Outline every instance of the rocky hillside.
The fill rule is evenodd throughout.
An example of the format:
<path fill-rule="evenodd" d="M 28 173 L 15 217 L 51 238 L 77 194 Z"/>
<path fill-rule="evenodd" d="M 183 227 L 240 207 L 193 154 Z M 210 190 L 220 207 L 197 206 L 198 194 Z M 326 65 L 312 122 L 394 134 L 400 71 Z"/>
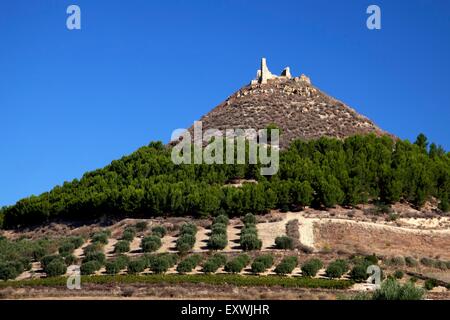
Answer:
<path fill-rule="evenodd" d="M 203 131 L 214 128 L 219 130 L 240 128 L 245 129 L 262 129 L 273 123 L 281 129 L 281 147 L 287 147 L 292 140 L 301 138 L 307 140 L 325 136 L 339 138 L 360 134 L 374 133 L 378 135 L 387 134 L 366 117 L 361 115 L 343 103 L 327 95 L 312 85 L 306 76 L 292 78 L 277 77 L 264 83 L 259 83 L 255 81 L 239 90 L 201 118 Z"/>

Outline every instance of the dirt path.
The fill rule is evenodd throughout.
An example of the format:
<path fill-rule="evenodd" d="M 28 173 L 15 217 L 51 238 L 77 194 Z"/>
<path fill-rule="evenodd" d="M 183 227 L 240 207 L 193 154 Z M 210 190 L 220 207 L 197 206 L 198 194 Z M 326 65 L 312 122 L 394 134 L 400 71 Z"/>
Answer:
<path fill-rule="evenodd" d="M 302 216 L 297 217 L 297 218 L 299 222 L 299 226 L 300 240 L 301 244 L 305 245 L 309 247 L 314 248 L 314 221 L 313 219 L 309 219 Z"/>
<path fill-rule="evenodd" d="M 118 240 L 113 238 L 109 238 L 108 241 L 108 243 L 104 246 L 103 251 L 106 256 L 106 257 L 110 257 L 114 255 L 114 247 Z"/>
<path fill-rule="evenodd" d="M 223 251 L 229 252 L 233 252 L 240 251 L 239 241 L 240 237 L 240 229 L 243 225 L 236 225 L 238 224 L 232 225 L 231 224 L 227 227 L 227 231 L 228 243 L 224 250 Z"/>
<path fill-rule="evenodd" d="M 141 251 L 140 244 L 141 246 L 141 238 L 139 237 L 134 237 L 130 244 L 130 250 L 128 254 L 135 255 L 138 253 L 142 252 Z"/>
<path fill-rule="evenodd" d="M 84 243 L 78 248 L 75 249 L 73 254 L 79 261 L 84 255 L 84 250 L 90 243 L 91 245 L 91 240 L 89 240 Z"/>
<path fill-rule="evenodd" d="M 263 245 L 262 250 L 268 250 L 273 249 L 275 238 L 279 236 L 286 235 L 286 224 L 291 220 L 297 219 L 299 223 L 300 242 L 304 245 L 314 248 L 314 238 L 313 227 L 314 219 L 306 218 L 303 216 L 301 212 L 287 212 L 282 214 L 282 220 L 274 222 L 270 222 L 257 224 L 258 231 L 258 235 L 262 241 Z"/>
<path fill-rule="evenodd" d="M 194 245 L 193 250 L 195 252 L 200 252 L 207 251 L 207 242 L 209 238 L 209 235 L 210 231 L 211 230 L 200 227 L 199 226 L 196 236 L 196 241 Z"/>
<path fill-rule="evenodd" d="M 262 241 L 262 250 L 268 250 L 273 249 L 276 237 L 286 235 L 286 226 L 285 228 L 286 222 L 284 218 L 282 221 L 262 223 L 257 223 L 258 236 Z"/>
<path fill-rule="evenodd" d="M 157 250 L 158 253 L 169 252 L 173 252 L 175 251 L 175 247 L 177 238 L 178 237 L 167 235 L 162 238 L 162 243 L 161 247 Z"/>

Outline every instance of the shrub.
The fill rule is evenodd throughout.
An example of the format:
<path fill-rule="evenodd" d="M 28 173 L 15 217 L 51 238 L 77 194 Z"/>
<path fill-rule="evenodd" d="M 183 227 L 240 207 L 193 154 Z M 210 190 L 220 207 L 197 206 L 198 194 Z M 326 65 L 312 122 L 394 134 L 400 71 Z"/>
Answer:
<path fill-rule="evenodd" d="M 48 264 L 44 270 L 48 277 L 58 276 L 63 275 L 67 272 L 67 267 L 62 258 L 58 258 L 53 260 Z"/>
<path fill-rule="evenodd" d="M 177 271 L 182 274 L 189 272 L 191 272 L 198 264 L 201 260 L 201 256 L 197 255 L 191 255 L 180 262 L 177 266 Z"/>
<path fill-rule="evenodd" d="M 212 260 L 209 259 L 203 264 L 202 268 L 202 272 L 207 273 L 213 273 L 217 271 L 220 266 L 217 262 L 217 261 Z"/>
<path fill-rule="evenodd" d="M 242 219 L 243 223 L 246 225 L 251 224 L 255 224 L 257 223 L 257 219 L 256 219 L 255 215 L 254 215 L 250 213 L 246 214 Z"/>
<path fill-rule="evenodd" d="M 424 257 L 425 258 L 421 258 L 420 261 L 421 264 L 428 267 L 433 267 L 435 263 L 436 262 L 432 259 Z"/>
<path fill-rule="evenodd" d="M 64 242 L 59 248 L 58 250 L 59 254 L 65 256 L 73 253 L 75 249 L 75 245 L 73 243 L 69 242 Z"/>
<path fill-rule="evenodd" d="M 240 238 L 240 243 L 242 250 L 246 251 L 255 250 L 260 250 L 262 246 L 262 241 L 258 238 L 256 234 L 246 234 Z"/>
<path fill-rule="evenodd" d="M 226 225 L 228 225 L 229 221 L 229 220 L 228 216 L 224 215 L 220 215 L 216 217 L 215 217 L 213 221 L 213 224 L 217 224 L 220 223 Z"/>
<path fill-rule="evenodd" d="M 19 276 L 21 272 L 18 269 L 16 265 L 15 266 L 13 262 L 2 262 L 4 263 L 0 263 L 0 279 L 5 281 L 7 280 L 14 279 Z"/>
<path fill-rule="evenodd" d="M 41 268 L 44 269 L 46 268 L 48 264 L 52 262 L 54 260 L 58 258 L 60 258 L 60 256 L 56 255 L 48 255 L 46 256 L 45 256 L 40 260 Z"/>
<path fill-rule="evenodd" d="M 244 266 L 244 267 L 249 264 L 250 260 L 250 257 L 246 254 L 241 254 L 234 258 L 243 264 Z"/>
<path fill-rule="evenodd" d="M 424 288 L 427 290 L 431 290 L 435 287 L 437 286 L 437 281 L 434 279 L 427 279 L 424 283 Z"/>
<path fill-rule="evenodd" d="M 405 264 L 405 259 L 401 256 L 397 256 L 386 260 L 385 263 L 386 265 L 391 266 L 404 266 Z"/>
<path fill-rule="evenodd" d="M 183 242 L 177 242 L 176 247 L 176 248 L 181 255 L 187 254 L 192 248 L 192 247 L 189 243 Z"/>
<path fill-rule="evenodd" d="M 269 254 L 264 254 L 266 255 L 261 255 L 254 259 L 256 260 L 253 261 L 263 263 L 263 264 L 266 269 L 271 267 L 272 266 L 274 262 L 274 258 L 273 255 Z"/>
<path fill-rule="evenodd" d="M 353 281 L 358 282 L 366 281 L 367 280 L 369 276 L 367 272 L 367 268 L 368 266 L 364 264 L 358 264 L 354 266 L 350 272 L 350 277 Z"/>
<path fill-rule="evenodd" d="M 119 264 L 115 261 L 107 261 L 105 265 L 106 273 L 110 275 L 113 275 L 119 273 L 122 269 Z"/>
<path fill-rule="evenodd" d="M 208 259 L 214 261 L 220 266 L 226 265 L 225 264 L 227 260 L 226 256 L 222 254 L 218 253 L 215 254 Z"/>
<path fill-rule="evenodd" d="M 141 244 L 141 249 L 145 252 L 153 252 L 159 249 L 161 246 L 162 245 L 161 238 L 155 235 L 151 235 L 142 239 Z"/>
<path fill-rule="evenodd" d="M 142 232 L 147 230 L 147 222 L 143 221 L 139 221 L 141 222 L 137 222 L 134 227 L 135 227 L 135 228 L 138 232 Z"/>
<path fill-rule="evenodd" d="M 166 258 L 169 263 L 169 267 L 172 267 L 177 263 L 178 259 L 178 255 L 174 254 L 166 253 L 164 253 L 159 256 Z"/>
<path fill-rule="evenodd" d="M 277 249 L 292 250 L 294 247 L 294 243 L 293 239 L 287 236 L 277 236 L 275 240 L 275 246 Z"/>
<path fill-rule="evenodd" d="M 228 261 L 225 265 L 224 270 L 227 272 L 233 273 L 237 273 L 241 272 L 245 265 L 235 259 Z"/>
<path fill-rule="evenodd" d="M 128 241 L 130 242 L 133 241 L 136 234 L 135 230 L 131 228 L 126 228 L 122 234 L 121 240 Z"/>
<path fill-rule="evenodd" d="M 293 256 L 289 256 L 291 257 L 287 257 L 283 258 L 281 262 L 276 266 L 275 270 L 274 270 L 276 274 L 283 275 L 290 274 L 294 270 L 297 265 L 298 262 L 297 257 Z"/>
<path fill-rule="evenodd" d="M 220 223 L 216 223 L 212 225 L 211 226 L 211 233 L 214 234 L 221 234 L 226 235 L 227 233 L 227 225 Z"/>
<path fill-rule="evenodd" d="M 105 244 L 105 246 L 108 242 L 108 233 L 102 231 L 102 232 L 95 233 L 91 238 L 93 243 L 98 243 Z"/>
<path fill-rule="evenodd" d="M 130 260 L 129 257 L 128 257 L 124 255 L 119 255 L 115 258 L 114 262 L 116 262 L 117 263 L 119 268 L 122 269 L 128 268 L 127 267 Z"/>
<path fill-rule="evenodd" d="M 64 257 L 64 261 L 67 267 L 68 266 L 69 266 L 77 263 L 78 259 L 72 254 L 70 254 Z"/>
<path fill-rule="evenodd" d="M 438 268 L 442 270 L 447 270 L 447 265 L 444 261 L 436 260 L 435 259 L 434 266 L 434 267 Z"/>
<path fill-rule="evenodd" d="M 152 234 L 153 234 L 160 237 L 161 238 L 162 238 L 166 235 L 167 231 L 165 227 L 161 226 L 156 226 L 152 228 Z"/>
<path fill-rule="evenodd" d="M 303 263 L 301 267 L 302 275 L 308 277 L 314 277 L 317 273 L 323 266 L 323 264 L 321 260 L 317 259 L 311 259 Z"/>
<path fill-rule="evenodd" d="M 222 250 L 226 247 L 228 242 L 226 234 L 213 234 L 209 239 L 207 245 L 209 249 L 214 250 Z"/>
<path fill-rule="evenodd" d="M 72 243 L 75 248 L 77 248 L 81 247 L 84 243 L 85 242 L 83 238 L 80 236 L 73 236 L 75 237 L 71 237 L 67 240 L 71 243 Z"/>
<path fill-rule="evenodd" d="M 348 271 L 348 265 L 346 261 L 344 260 L 339 259 L 329 264 L 325 272 L 327 277 L 332 278 L 339 278 Z"/>
<path fill-rule="evenodd" d="M 103 247 L 103 245 L 99 243 L 92 243 L 85 247 L 83 251 L 86 256 L 87 254 L 101 251 Z"/>
<path fill-rule="evenodd" d="M 242 254 L 227 262 L 226 263 L 224 269 L 227 272 L 234 273 L 238 273 L 242 271 L 249 262 L 250 260 L 249 256 L 245 254 Z"/>
<path fill-rule="evenodd" d="M 93 252 L 88 254 L 84 257 L 83 262 L 96 261 L 102 266 L 105 263 L 106 259 L 105 254 L 102 252 Z"/>
<path fill-rule="evenodd" d="M 409 282 L 402 286 L 396 280 L 392 278 L 388 278 L 382 283 L 380 288 L 375 291 L 372 297 L 373 300 L 421 300 L 424 294 L 424 290 L 420 288 L 416 288 L 413 283 Z"/>
<path fill-rule="evenodd" d="M 180 232 L 180 234 L 184 235 L 189 234 L 193 236 L 195 236 L 197 232 L 197 227 L 195 224 L 191 223 L 184 223 L 186 224 L 182 225 Z"/>
<path fill-rule="evenodd" d="M 251 269 L 252 273 L 256 274 L 260 273 L 265 272 L 266 268 L 263 262 L 259 261 L 254 261 L 251 265 Z"/>
<path fill-rule="evenodd" d="M 89 275 L 93 274 L 101 268 L 101 264 L 97 261 L 95 260 L 91 260 L 93 261 L 83 262 L 80 267 L 80 271 L 82 275 Z"/>
<path fill-rule="evenodd" d="M 241 231 L 240 235 L 243 236 L 250 234 L 253 235 L 253 234 L 257 234 L 257 230 L 256 225 L 245 225 L 241 230 Z"/>
<path fill-rule="evenodd" d="M 181 253 L 185 253 L 192 249 L 193 245 L 194 246 L 196 239 L 195 240 L 195 235 L 193 235 L 189 233 L 184 233 L 186 234 L 183 234 L 178 238 L 176 242 L 176 246 L 177 250 Z"/>
<path fill-rule="evenodd" d="M 147 265 L 147 263 L 145 259 L 140 258 L 140 259 L 133 260 L 129 262 L 127 268 L 127 272 L 130 274 L 136 274 L 144 271 Z"/>
<path fill-rule="evenodd" d="M 120 240 L 115 244 L 114 251 L 116 253 L 124 253 L 130 251 L 130 242 L 124 240 Z"/>
<path fill-rule="evenodd" d="M 32 255 L 34 260 L 37 261 L 41 260 L 48 252 L 47 251 L 44 247 L 40 246 L 38 246 L 33 250 Z"/>
<path fill-rule="evenodd" d="M 170 258 L 169 258 L 165 256 L 156 256 L 152 261 L 150 267 L 151 271 L 157 274 L 164 273 L 170 268 L 171 264 Z"/>
<path fill-rule="evenodd" d="M 398 279 L 402 279 L 404 276 L 404 272 L 400 270 L 396 270 L 393 275 L 394 277 L 394 278 Z"/>
<path fill-rule="evenodd" d="M 405 257 L 405 262 L 408 267 L 414 267 L 418 266 L 418 261 L 412 257 L 408 256 L 409 257 Z"/>
<path fill-rule="evenodd" d="M 368 255 L 364 257 L 364 261 L 369 265 L 378 265 L 378 260 L 379 260 L 377 256 L 374 254 L 370 255 Z"/>

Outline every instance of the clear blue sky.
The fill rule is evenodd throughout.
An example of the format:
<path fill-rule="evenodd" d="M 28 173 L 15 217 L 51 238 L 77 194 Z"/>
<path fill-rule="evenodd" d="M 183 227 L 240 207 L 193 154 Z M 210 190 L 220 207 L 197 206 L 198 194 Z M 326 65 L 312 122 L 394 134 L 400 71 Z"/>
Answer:
<path fill-rule="evenodd" d="M 38 1 L 1 0 L 0 9 L 0 205 L 12 204 L 23 197 L 49 190 L 54 186 L 81 176 L 84 172 L 101 167 L 153 140 L 168 141 L 173 129 L 186 127 L 254 77 L 262 56 L 267 57 L 270 69 L 278 74 L 287 64 L 294 75 L 307 74 L 316 86 L 346 103 L 373 120 L 381 127 L 403 138 L 414 140 L 418 133 L 424 132 L 430 139 L 450 150 L 450 0 L 419 1 L 314 1 L 220 0 L 160 1 L 42 0 Z M 382 9 L 382 30 L 372 32 L 366 28 L 366 7 L 377 3 Z M 71 3 L 81 6 L 82 30 L 70 31 L 66 28 L 66 9 Z"/>

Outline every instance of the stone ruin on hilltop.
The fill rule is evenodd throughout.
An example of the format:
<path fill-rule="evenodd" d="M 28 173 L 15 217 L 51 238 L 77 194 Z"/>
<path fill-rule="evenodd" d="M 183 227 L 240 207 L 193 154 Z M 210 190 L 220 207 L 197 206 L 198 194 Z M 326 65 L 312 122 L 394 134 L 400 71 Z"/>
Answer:
<path fill-rule="evenodd" d="M 290 68 L 288 67 L 284 68 L 280 76 L 277 76 L 271 73 L 267 66 L 267 63 L 266 58 L 262 58 L 261 61 L 261 68 L 257 71 L 256 78 L 250 82 L 252 85 L 257 84 L 266 84 L 269 80 L 278 79 L 293 79 L 296 81 L 303 81 L 309 84 L 311 84 L 310 78 L 303 74 L 299 77 L 295 77 L 293 78 L 290 72 Z"/>

